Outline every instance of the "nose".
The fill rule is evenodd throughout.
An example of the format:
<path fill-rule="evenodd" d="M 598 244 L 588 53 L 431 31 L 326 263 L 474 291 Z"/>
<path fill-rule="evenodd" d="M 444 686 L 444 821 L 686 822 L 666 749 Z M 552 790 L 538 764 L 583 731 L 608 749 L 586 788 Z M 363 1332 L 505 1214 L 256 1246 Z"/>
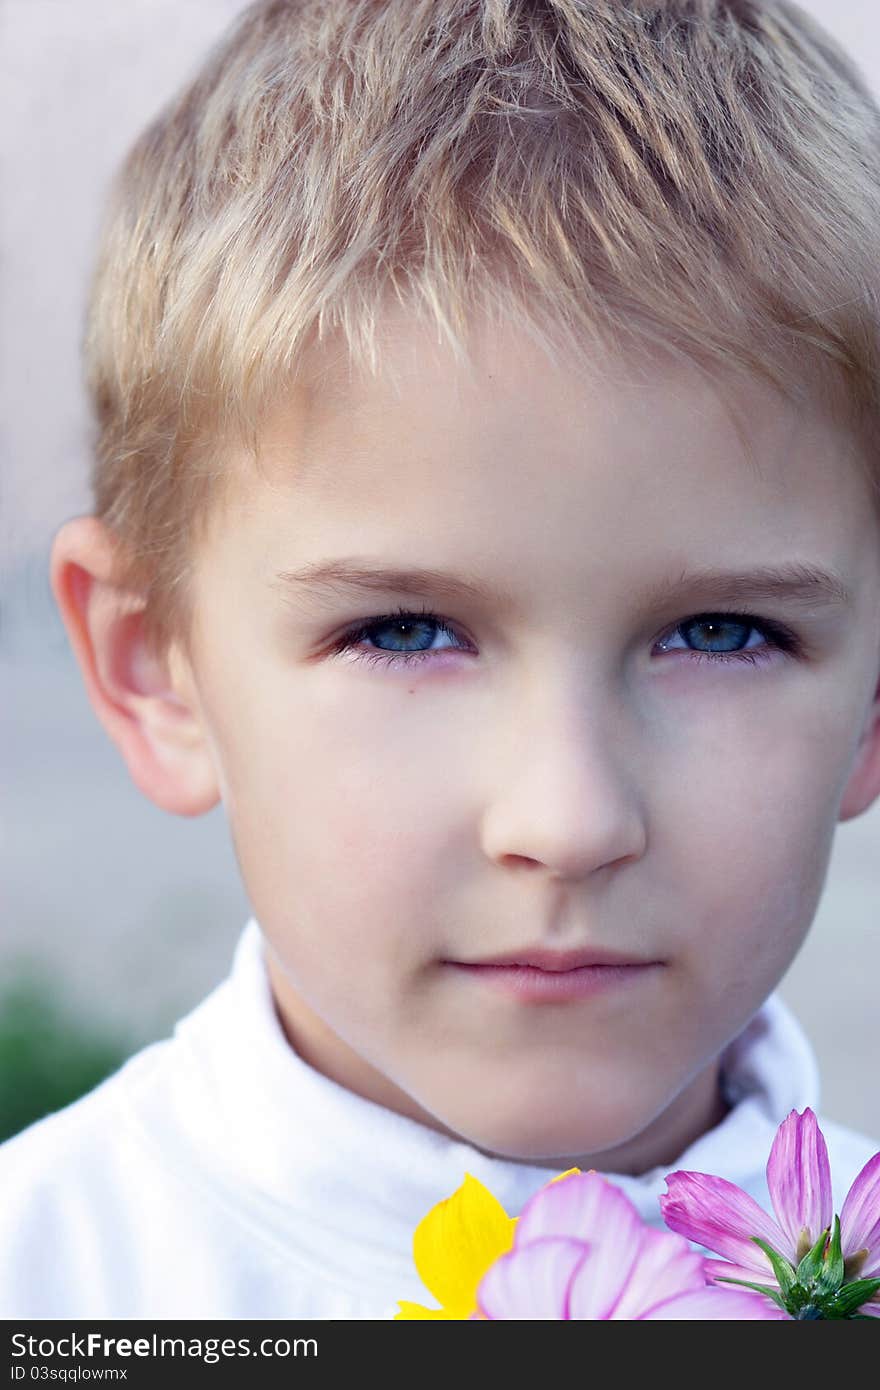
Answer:
<path fill-rule="evenodd" d="M 646 842 L 646 823 L 638 774 L 638 742 L 635 728 L 622 705 L 612 706 L 608 697 L 585 699 L 582 684 L 578 694 L 544 688 L 524 719 L 513 719 L 489 745 L 493 759 L 492 787 L 482 817 L 482 848 L 487 857 L 501 865 L 525 864 L 559 879 L 580 879 L 598 869 L 643 855 Z"/>

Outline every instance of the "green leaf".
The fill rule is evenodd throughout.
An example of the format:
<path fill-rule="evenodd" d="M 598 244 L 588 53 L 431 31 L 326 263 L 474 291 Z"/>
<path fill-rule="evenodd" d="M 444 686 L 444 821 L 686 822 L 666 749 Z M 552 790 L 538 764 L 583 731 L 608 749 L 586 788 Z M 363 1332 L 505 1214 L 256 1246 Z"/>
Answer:
<path fill-rule="evenodd" d="M 777 1252 L 769 1244 L 759 1237 L 753 1236 L 752 1241 L 762 1249 L 770 1261 L 784 1299 L 791 1294 L 797 1283 L 796 1273 L 791 1263 Z"/>
<path fill-rule="evenodd" d="M 843 1318 L 851 1317 L 858 1308 L 875 1294 L 880 1288 L 880 1279 L 863 1279 L 843 1286 L 829 1303 L 834 1316 Z"/>
<path fill-rule="evenodd" d="M 839 1217 L 835 1216 L 832 1234 L 823 1261 L 822 1266 L 814 1281 L 814 1288 L 821 1295 L 836 1294 L 843 1284 L 844 1274 L 844 1261 L 841 1248 Z"/>
<path fill-rule="evenodd" d="M 776 1289 L 755 1283 L 721 1276 L 714 1276 L 714 1281 L 737 1285 L 759 1292 L 770 1298 L 781 1308 L 785 1311 L 789 1311 L 781 1295 Z"/>
<path fill-rule="evenodd" d="M 830 1228 L 826 1227 L 821 1233 L 815 1244 L 803 1257 L 797 1267 L 796 1276 L 798 1282 L 807 1287 L 811 1284 L 822 1268 L 824 1251 Z"/>

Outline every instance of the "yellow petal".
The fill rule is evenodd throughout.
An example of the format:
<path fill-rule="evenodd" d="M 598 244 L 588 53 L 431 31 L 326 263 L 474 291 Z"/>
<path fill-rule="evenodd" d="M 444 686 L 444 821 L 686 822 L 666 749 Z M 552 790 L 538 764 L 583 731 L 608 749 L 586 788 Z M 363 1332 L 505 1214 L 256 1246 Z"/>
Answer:
<path fill-rule="evenodd" d="M 395 1315 L 394 1320 L 454 1319 L 460 1319 L 461 1315 L 452 1313 L 442 1309 L 435 1310 L 415 1303 L 399 1300 L 398 1305 L 401 1311 Z"/>
<path fill-rule="evenodd" d="M 572 1175 L 580 1174 L 581 1170 L 576 1167 L 569 1169 L 553 1178 L 547 1185 L 550 1185 Z"/>
<path fill-rule="evenodd" d="M 459 1319 L 468 1318 L 476 1304 L 476 1291 L 482 1277 L 493 1262 L 512 1247 L 515 1224 L 492 1193 L 468 1173 L 462 1184 L 452 1196 L 438 1203 L 419 1224 L 414 1234 L 413 1245 L 415 1264 L 422 1281 L 446 1311 L 446 1316 Z"/>

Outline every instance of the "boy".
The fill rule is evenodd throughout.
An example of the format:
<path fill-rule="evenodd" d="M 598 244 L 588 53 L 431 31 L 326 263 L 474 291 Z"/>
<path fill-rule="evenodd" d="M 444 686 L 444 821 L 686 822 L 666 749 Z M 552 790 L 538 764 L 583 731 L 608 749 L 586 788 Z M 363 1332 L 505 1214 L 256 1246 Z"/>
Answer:
<path fill-rule="evenodd" d="M 222 800 L 253 910 L 228 978 L 163 1041 L 145 1049 L 92 1094 L 13 1139 L 0 1151 L 0 1315 L 7 1317 L 384 1318 L 425 1295 L 412 1264 L 412 1230 L 472 1172 L 514 1213 L 549 1178 L 573 1165 L 609 1173 L 657 1225 L 664 1175 L 679 1167 L 723 1175 L 765 1202 L 764 1165 L 778 1123 L 817 1100 L 811 1049 L 773 991 L 803 942 L 821 893 L 836 823 L 864 813 L 880 792 L 880 556 L 876 475 L 878 111 L 848 59 L 796 6 L 754 0 L 619 4 L 604 0 L 271 1 L 251 7 L 187 89 L 138 140 L 119 179 L 94 285 L 85 350 L 97 422 L 94 515 L 67 521 L 54 540 L 51 581 L 95 711 L 144 795 L 173 815 L 199 816 Z M 876 1143 L 824 1121 L 839 1202 Z"/>

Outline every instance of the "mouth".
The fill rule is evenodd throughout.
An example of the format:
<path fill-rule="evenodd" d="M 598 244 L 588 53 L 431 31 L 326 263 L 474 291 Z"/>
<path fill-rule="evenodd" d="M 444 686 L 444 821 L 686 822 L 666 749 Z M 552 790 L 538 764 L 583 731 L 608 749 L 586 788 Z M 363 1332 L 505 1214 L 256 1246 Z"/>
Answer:
<path fill-rule="evenodd" d="M 665 962 L 594 949 L 563 951 L 533 948 L 472 962 L 444 961 L 445 965 L 481 986 L 516 998 L 522 1002 L 561 1002 L 566 1000 L 588 998 L 634 984 L 654 974 L 664 966 Z"/>
<path fill-rule="evenodd" d="M 515 966 L 530 967 L 550 973 L 566 972 L 586 967 L 619 966 L 634 966 L 659 963 L 628 954 L 595 948 L 586 948 L 561 951 L 538 947 L 488 957 L 474 962 L 455 962 L 479 967 L 488 966 L 510 967 Z"/>

